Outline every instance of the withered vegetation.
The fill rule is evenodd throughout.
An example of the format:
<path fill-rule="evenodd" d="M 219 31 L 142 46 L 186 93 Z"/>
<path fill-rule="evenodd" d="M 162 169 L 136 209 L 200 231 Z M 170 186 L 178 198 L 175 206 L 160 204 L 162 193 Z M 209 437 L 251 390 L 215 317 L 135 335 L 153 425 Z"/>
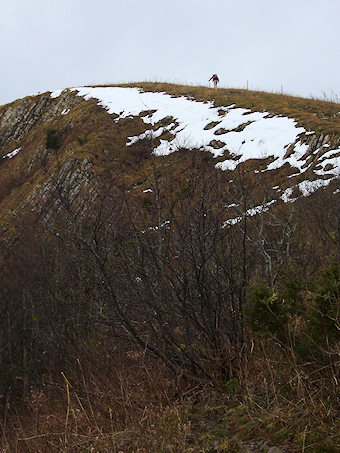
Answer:
<path fill-rule="evenodd" d="M 12 159 L 4 159 L 0 168 L 2 235 L 0 239 L 0 333 L 1 351 L 0 370 L 2 446 L 3 452 L 239 452 L 264 451 L 275 445 L 287 452 L 339 452 L 338 423 L 339 338 L 340 222 L 337 180 L 306 198 L 301 196 L 293 203 L 278 202 L 252 216 L 251 209 L 274 200 L 273 179 L 284 183 L 290 169 L 271 172 L 254 172 L 260 163 L 249 162 L 239 165 L 233 173 L 217 170 L 213 156 L 203 151 L 182 149 L 166 157 L 153 156 L 153 142 L 147 139 L 127 148 L 127 137 L 144 132 L 141 117 L 126 118 L 117 122 L 93 101 L 75 105 L 69 114 L 36 124 L 20 143 L 24 151 Z M 236 104 L 288 115 L 286 108 L 305 126 L 315 128 L 315 115 L 322 111 L 333 112 L 333 104 L 261 93 L 151 84 L 143 84 L 143 88 L 215 100 L 216 105 Z M 337 134 L 338 123 L 335 117 L 328 121 L 321 119 L 318 125 Z"/>

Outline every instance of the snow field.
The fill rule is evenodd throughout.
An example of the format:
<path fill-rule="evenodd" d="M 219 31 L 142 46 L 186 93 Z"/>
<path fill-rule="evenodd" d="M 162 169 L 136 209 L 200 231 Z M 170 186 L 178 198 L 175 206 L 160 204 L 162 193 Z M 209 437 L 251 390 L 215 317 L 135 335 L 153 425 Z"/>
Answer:
<path fill-rule="evenodd" d="M 164 92 L 146 92 L 137 88 L 105 87 L 78 87 L 72 89 L 86 100 L 93 98 L 111 114 L 119 115 L 114 121 L 131 116 L 138 116 L 143 112 L 150 111 L 149 115 L 143 115 L 142 118 L 146 126 L 145 132 L 138 136 L 129 137 L 128 146 L 151 136 L 156 138 L 169 131 L 175 137 L 172 141 L 162 140 L 153 152 L 157 155 L 167 155 L 183 147 L 209 150 L 215 157 L 222 156 L 226 150 L 232 158 L 219 162 L 216 166 L 222 170 L 234 170 L 239 163 L 252 159 L 272 158 L 266 170 L 278 169 L 287 163 L 299 170 L 292 177 L 305 172 L 312 163 L 311 157 L 307 155 L 308 145 L 302 142 L 304 136 L 313 135 L 314 131 L 307 131 L 302 127 L 297 127 L 295 119 L 271 115 L 267 112 L 252 112 L 248 109 L 238 108 L 234 105 L 216 108 L 212 102 L 201 102 L 183 97 L 174 97 Z M 303 196 L 308 196 L 316 190 L 329 184 L 334 178 L 339 177 L 339 163 L 340 149 L 332 149 L 323 154 L 319 160 L 315 175 L 322 176 L 329 175 L 329 179 L 306 180 L 297 185 Z M 272 200 L 265 205 L 255 207 L 245 214 L 251 216 L 268 210 L 277 200 Z M 287 188 L 279 198 L 285 202 L 295 201 L 291 196 L 294 188 Z M 154 125 L 165 118 L 170 119 L 166 126 L 155 129 Z M 218 149 L 212 146 L 212 141 L 221 141 L 223 146 Z M 240 222 L 241 216 L 228 221 L 225 225 Z M 62 89 L 50 93 L 53 98 L 60 96 Z M 329 149 L 330 145 L 324 143 L 323 147 Z M 321 147 L 314 152 L 320 152 Z M 290 152 L 286 153 L 290 146 Z"/>
<path fill-rule="evenodd" d="M 305 156 L 309 146 L 301 141 L 301 135 L 313 135 L 313 131 L 307 131 L 302 127 L 297 127 L 295 119 L 270 115 L 266 112 L 252 112 L 248 109 L 237 108 L 234 104 L 226 107 L 214 107 L 213 102 L 200 102 L 184 97 L 174 97 L 164 92 L 146 92 L 137 88 L 107 87 L 77 87 L 72 89 L 86 100 L 93 98 L 111 114 L 115 113 L 118 117 L 115 121 L 130 116 L 137 116 L 146 111 L 151 113 L 142 117 L 144 122 L 148 127 L 143 134 L 129 138 L 128 146 L 133 144 L 152 135 L 156 138 L 169 131 L 175 138 L 170 141 L 160 139 L 160 143 L 154 150 L 156 155 L 166 155 L 183 147 L 209 150 L 215 157 L 222 156 L 226 150 L 233 157 L 216 164 L 221 170 L 234 170 L 239 163 L 252 159 L 273 158 L 266 170 L 272 170 L 281 167 L 287 163 L 296 168 L 302 173 L 309 168 L 308 160 Z M 338 167 L 338 159 L 332 155 L 340 152 L 340 150 L 331 150 L 323 156 L 323 160 L 317 172 L 318 176 L 332 173 L 328 164 L 332 164 L 334 168 Z M 174 120 L 166 126 L 153 131 L 153 126 L 166 117 Z M 63 90 L 56 90 L 51 93 L 52 98 L 59 97 Z M 212 147 L 212 141 L 220 141 L 220 148 Z M 287 150 L 290 146 L 294 146 L 289 155 L 285 157 Z M 324 169 L 328 165 L 327 173 Z M 326 144 L 322 147 L 330 147 Z"/>

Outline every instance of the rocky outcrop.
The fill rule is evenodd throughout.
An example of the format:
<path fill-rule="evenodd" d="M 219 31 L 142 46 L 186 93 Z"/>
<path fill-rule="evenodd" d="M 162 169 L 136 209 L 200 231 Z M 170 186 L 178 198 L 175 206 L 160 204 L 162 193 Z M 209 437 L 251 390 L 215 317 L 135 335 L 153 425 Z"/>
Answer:
<path fill-rule="evenodd" d="M 45 184 L 36 186 L 24 206 L 29 205 L 36 210 L 41 212 L 45 222 L 48 222 L 52 215 L 57 212 L 62 208 L 80 215 L 85 208 L 88 199 L 92 201 L 96 196 L 96 190 L 90 185 L 93 180 L 93 165 L 90 159 L 84 159 L 81 161 L 71 156 L 65 163 L 60 170 L 50 175 Z"/>
<path fill-rule="evenodd" d="M 3 107 L 0 111 L 0 156 L 3 155 L 12 142 L 18 142 L 41 120 L 47 122 L 51 120 L 57 115 L 83 101 L 83 99 L 77 96 L 69 90 L 65 90 L 57 99 L 52 99 L 49 93 L 33 97 L 27 97 L 14 102 Z"/>
<path fill-rule="evenodd" d="M 314 133 L 308 134 L 301 134 L 297 140 L 287 148 L 284 159 L 290 158 L 294 153 L 294 149 L 297 144 L 303 145 L 307 145 L 304 155 L 300 155 L 300 160 L 305 162 L 302 166 L 303 169 L 309 169 L 313 171 L 323 167 L 324 173 L 331 172 L 334 167 L 334 163 L 328 161 L 323 157 L 329 150 L 333 150 L 331 160 L 337 157 L 336 149 L 340 149 L 340 140 L 339 136 L 319 133 Z M 329 161 L 330 156 L 328 156 Z"/>

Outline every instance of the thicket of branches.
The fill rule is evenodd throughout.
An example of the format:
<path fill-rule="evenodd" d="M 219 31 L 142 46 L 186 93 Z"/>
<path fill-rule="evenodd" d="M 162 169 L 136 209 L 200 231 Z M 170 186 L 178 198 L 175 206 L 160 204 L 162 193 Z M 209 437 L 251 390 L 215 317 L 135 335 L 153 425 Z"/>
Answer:
<path fill-rule="evenodd" d="M 29 390 L 75 367 L 78 359 L 95 365 L 114 352 L 140 351 L 153 360 L 160 360 L 175 373 L 196 381 L 217 385 L 238 376 L 255 335 L 268 336 L 284 348 L 293 348 L 303 361 L 308 357 L 325 363 L 336 373 L 336 340 L 339 327 L 339 267 L 335 260 L 337 248 L 337 211 L 330 192 L 322 191 L 294 206 L 281 204 L 252 216 L 255 192 L 264 205 L 270 200 L 267 188 L 240 171 L 228 186 L 224 177 L 213 168 L 199 164 L 199 159 L 180 185 L 166 167 L 157 168 L 155 162 L 147 179 L 150 189 L 144 197 L 124 184 L 121 174 L 109 186 L 93 176 L 87 189 L 91 195 L 80 205 L 70 200 L 72 190 L 55 176 L 55 187 L 39 213 L 26 212 L 16 223 L 16 237 L 1 243 L 3 257 L 0 288 L 1 296 L 0 338 L 1 344 L 1 392 L 4 398 L 10 394 L 25 396 Z M 230 206 L 236 206 L 237 221 L 230 221 Z M 319 269 L 328 267 L 322 274 Z"/>

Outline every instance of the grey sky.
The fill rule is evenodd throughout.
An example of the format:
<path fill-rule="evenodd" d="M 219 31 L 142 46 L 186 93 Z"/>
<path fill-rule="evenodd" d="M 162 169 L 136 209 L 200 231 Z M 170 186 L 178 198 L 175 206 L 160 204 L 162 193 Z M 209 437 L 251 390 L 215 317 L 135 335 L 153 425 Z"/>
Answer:
<path fill-rule="evenodd" d="M 0 104 L 37 92 L 86 84 L 154 80 L 194 84 L 206 84 L 212 73 L 218 73 L 222 86 L 245 88 L 248 80 L 249 88 L 279 92 L 282 86 L 285 92 L 309 97 L 326 95 L 333 98 L 340 95 L 340 35 L 339 30 L 340 0 L 179 0 L 0 0 Z"/>

